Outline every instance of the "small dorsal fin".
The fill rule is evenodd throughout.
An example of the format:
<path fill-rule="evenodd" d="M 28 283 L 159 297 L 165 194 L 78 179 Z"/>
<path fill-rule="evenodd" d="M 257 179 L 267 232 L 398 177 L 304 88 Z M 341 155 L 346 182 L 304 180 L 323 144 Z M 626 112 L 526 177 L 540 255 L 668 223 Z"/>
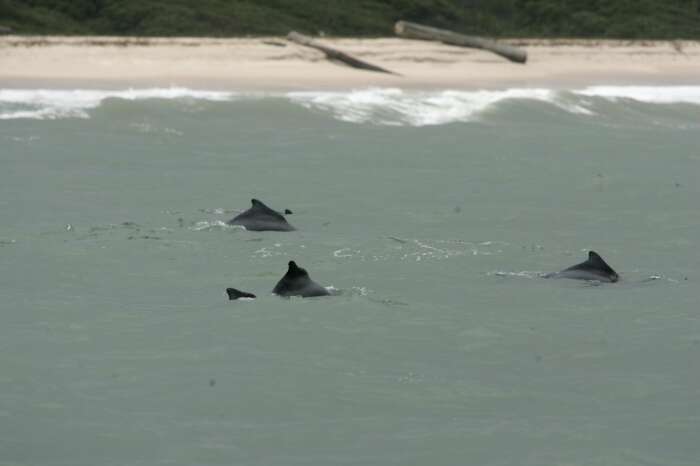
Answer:
<path fill-rule="evenodd" d="M 599 267 L 608 265 L 606 263 L 599 254 L 594 251 L 590 250 L 589 253 L 588 262 L 592 265 Z"/>
<path fill-rule="evenodd" d="M 300 267 L 293 261 L 289 261 L 287 275 L 293 277 L 304 276 L 308 276 L 308 272 L 304 269 Z"/>
<path fill-rule="evenodd" d="M 252 207 L 248 210 L 258 213 L 263 213 L 269 215 L 277 217 L 280 221 L 286 221 L 283 216 L 283 215 L 273 209 L 269 207 L 261 201 L 255 198 L 251 200 Z"/>
<path fill-rule="evenodd" d="M 555 277 L 589 280 L 615 282 L 619 281 L 619 276 L 605 261 L 601 256 L 594 251 L 589 250 L 588 257 L 585 261 L 567 268 L 558 273 L 554 274 Z"/>
<path fill-rule="evenodd" d="M 606 263 L 604 259 L 596 252 L 591 250 L 588 257 L 587 264 L 591 267 L 604 272 L 608 274 L 612 277 L 612 281 L 618 281 L 618 275 L 612 267 Z"/>
<path fill-rule="evenodd" d="M 599 254 L 594 251 L 589 251 L 589 256 L 587 262 L 590 265 L 596 268 L 602 269 L 608 271 L 613 271 L 612 269 Z"/>
<path fill-rule="evenodd" d="M 282 296 L 299 296 L 304 297 L 325 296 L 329 294 L 328 290 L 311 280 L 308 273 L 305 269 L 300 267 L 293 261 L 288 261 L 288 269 L 285 275 L 278 282 L 273 289 L 273 293 Z"/>

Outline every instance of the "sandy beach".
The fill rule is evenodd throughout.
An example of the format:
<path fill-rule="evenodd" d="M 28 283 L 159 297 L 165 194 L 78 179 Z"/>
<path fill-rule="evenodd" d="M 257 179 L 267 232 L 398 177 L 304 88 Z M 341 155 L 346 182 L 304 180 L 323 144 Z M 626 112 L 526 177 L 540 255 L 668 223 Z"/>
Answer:
<path fill-rule="evenodd" d="M 0 36 L 0 88 L 66 87 L 101 88 L 109 87 L 182 86 L 198 88 L 233 90 L 281 90 L 343 89 L 375 86 L 414 89 L 452 88 L 457 89 L 520 87 L 563 87 L 606 84 L 648 85 L 669 84 L 697 84 L 700 79 L 700 42 L 568 40 L 512 40 L 504 42 L 523 47 L 528 53 L 528 64 L 515 64 L 488 52 L 428 42 L 391 38 L 369 39 L 322 39 L 321 42 L 398 73 L 398 76 L 357 70 L 327 61 L 321 52 L 291 43 L 282 38 L 246 38 L 224 39 L 187 38 L 52 37 Z"/>

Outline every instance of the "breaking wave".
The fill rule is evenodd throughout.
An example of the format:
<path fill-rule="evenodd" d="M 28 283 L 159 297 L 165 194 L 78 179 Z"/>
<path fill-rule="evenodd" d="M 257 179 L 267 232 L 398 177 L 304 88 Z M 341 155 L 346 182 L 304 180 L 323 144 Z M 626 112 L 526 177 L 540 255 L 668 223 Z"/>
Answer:
<path fill-rule="evenodd" d="M 466 91 L 458 90 L 410 91 L 396 88 L 372 88 L 359 90 L 275 93 L 245 93 L 199 90 L 173 87 L 165 88 L 115 90 L 54 90 L 0 89 L 0 119 L 37 119 L 90 118 L 90 110 L 97 109 L 106 99 L 120 99 L 130 101 L 153 99 L 180 99 L 186 101 L 236 102 L 241 100 L 280 99 L 313 111 L 329 115 L 338 120 L 355 123 L 397 126 L 422 126 L 474 121 L 503 102 L 512 101 L 534 101 L 554 106 L 563 111 L 585 117 L 596 115 L 603 110 L 599 104 L 605 102 L 623 103 L 631 101 L 652 105 L 687 104 L 700 106 L 700 86 L 595 86 L 582 89 L 562 90 L 535 88 Z"/>
<path fill-rule="evenodd" d="M 386 125 L 397 125 L 422 126 L 471 121 L 478 115 L 502 101 L 517 99 L 531 100 L 549 103 L 573 113 L 589 114 L 590 111 L 578 105 L 566 102 L 557 91 L 546 89 L 511 89 L 496 91 L 483 90 L 475 91 L 452 91 L 411 92 L 398 89 L 370 89 L 350 92 L 304 92 L 290 93 L 289 98 L 307 108 L 328 111 L 341 120 L 356 123 L 369 122 Z"/>
<path fill-rule="evenodd" d="M 700 105 L 700 86 L 663 86 L 659 87 L 647 86 L 594 86 L 581 90 L 573 91 L 574 94 L 583 96 L 603 98 L 612 101 L 618 101 L 622 99 L 627 99 L 643 103 L 658 104 L 673 104 L 680 103 Z"/>
<path fill-rule="evenodd" d="M 107 99 L 113 98 L 131 101 L 149 99 L 187 99 L 215 101 L 224 101 L 231 100 L 236 94 L 228 92 L 206 91 L 193 90 L 182 88 L 163 88 L 114 90 L 56 90 L 38 89 L 34 90 L 22 89 L 0 89 L 0 119 L 50 119 L 73 118 L 89 118 L 88 110 L 97 108 Z"/>

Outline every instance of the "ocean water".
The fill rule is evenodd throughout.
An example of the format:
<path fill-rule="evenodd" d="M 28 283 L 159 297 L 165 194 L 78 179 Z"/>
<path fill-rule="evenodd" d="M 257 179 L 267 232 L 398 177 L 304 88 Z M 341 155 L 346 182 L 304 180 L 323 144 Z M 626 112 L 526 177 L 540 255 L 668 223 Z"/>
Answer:
<path fill-rule="evenodd" d="M 275 94 L 214 92 L 184 89 L 96 90 L 0 90 L 0 356 L 0 465 L 286 465 L 368 465 L 697 466 L 700 456 L 700 273 L 700 87 L 593 87 L 567 90 L 530 89 L 413 92 L 390 89 Z M 278 210 L 291 209 L 295 233 L 252 232 L 224 225 L 255 196 Z M 307 269 L 314 280 L 339 291 L 338 297 L 281 299 L 269 293 L 291 259 Z M 544 279 L 539 276 L 581 262 L 590 248 L 600 253 L 623 278 L 617 285 Z M 224 291 L 229 285 L 258 294 L 258 300 L 228 302 Z"/>

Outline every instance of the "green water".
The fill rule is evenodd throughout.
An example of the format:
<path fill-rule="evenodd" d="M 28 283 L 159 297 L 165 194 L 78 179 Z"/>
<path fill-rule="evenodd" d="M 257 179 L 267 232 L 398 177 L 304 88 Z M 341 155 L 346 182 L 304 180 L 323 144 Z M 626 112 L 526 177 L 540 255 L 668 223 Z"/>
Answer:
<path fill-rule="evenodd" d="M 232 102 L 109 100 L 89 112 L 89 118 L 0 120 L 0 436 L 0 465 L 567 465 L 697 465 L 700 454 L 700 315 L 698 311 L 700 112 L 697 106 L 598 102 L 596 115 L 574 114 L 542 102 L 514 100 L 499 104 L 472 121 L 421 127 L 346 122 L 276 97 Z M 290 207 L 295 233 L 254 233 L 221 225 L 247 206 L 254 196 L 280 211 Z M 340 297 L 282 300 L 269 293 L 291 259 L 297 261 L 317 282 L 340 289 Z M 602 285 L 537 277 L 582 261 L 590 248 L 598 251 L 623 278 L 619 284 Z M 258 294 L 256 301 L 228 302 L 224 292 L 229 285 Z"/>

